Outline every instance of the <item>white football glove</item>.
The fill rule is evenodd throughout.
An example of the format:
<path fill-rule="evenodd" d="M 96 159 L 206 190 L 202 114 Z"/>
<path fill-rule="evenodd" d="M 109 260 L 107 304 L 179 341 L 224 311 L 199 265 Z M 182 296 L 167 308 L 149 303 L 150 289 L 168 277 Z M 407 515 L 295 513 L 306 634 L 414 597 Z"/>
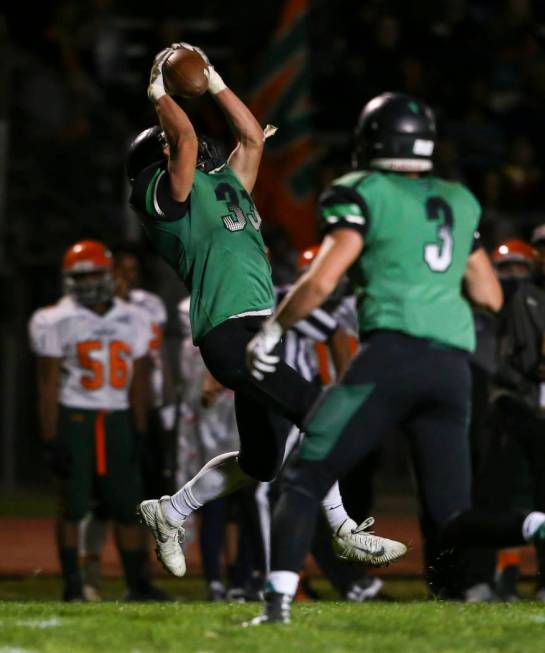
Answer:
<path fill-rule="evenodd" d="M 185 49 L 193 51 L 199 51 L 202 57 L 202 55 L 198 48 L 186 42 L 179 42 L 175 43 L 172 43 L 169 47 L 173 50 L 184 48 Z"/>
<path fill-rule="evenodd" d="M 265 374 L 269 374 L 274 373 L 280 360 L 280 356 L 272 355 L 271 353 L 280 341 L 283 331 L 281 325 L 274 320 L 268 319 L 262 326 L 260 330 L 248 344 L 246 350 L 246 364 L 252 376 L 256 379 L 260 381 L 264 379 Z"/>
<path fill-rule="evenodd" d="M 155 103 L 162 97 L 167 94 L 165 89 L 162 70 L 163 64 L 173 51 L 171 47 L 165 48 L 155 56 L 153 65 L 151 69 L 148 90 L 148 98 Z"/>
<path fill-rule="evenodd" d="M 213 65 L 209 64 L 208 65 L 207 69 L 205 69 L 204 73 L 208 80 L 208 88 L 209 92 L 215 95 L 224 90 L 227 87 L 222 78 L 219 74 L 215 69 Z"/>

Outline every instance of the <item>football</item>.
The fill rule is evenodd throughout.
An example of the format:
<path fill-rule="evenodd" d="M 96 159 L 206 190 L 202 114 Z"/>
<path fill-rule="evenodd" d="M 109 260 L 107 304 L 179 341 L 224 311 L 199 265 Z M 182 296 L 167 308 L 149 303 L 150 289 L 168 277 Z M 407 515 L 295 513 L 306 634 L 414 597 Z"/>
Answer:
<path fill-rule="evenodd" d="M 171 95 L 186 98 L 195 98 L 205 93 L 208 87 L 208 81 L 204 73 L 207 67 L 207 63 L 199 53 L 182 47 L 174 51 L 165 61 L 162 68 L 164 82 L 166 91 Z"/>

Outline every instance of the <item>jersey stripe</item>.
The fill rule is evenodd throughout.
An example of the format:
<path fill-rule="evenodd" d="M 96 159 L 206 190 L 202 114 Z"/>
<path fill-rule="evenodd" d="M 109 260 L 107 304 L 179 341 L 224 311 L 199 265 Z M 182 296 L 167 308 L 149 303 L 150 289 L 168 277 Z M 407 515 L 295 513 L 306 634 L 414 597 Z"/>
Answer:
<path fill-rule="evenodd" d="M 284 359 L 287 364 L 301 374 L 306 380 L 311 381 L 318 375 L 316 357 L 312 348 L 312 342 L 322 342 L 328 339 L 336 330 L 338 326 L 337 320 L 322 308 L 318 308 L 287 331 L 284 337 Z M 278 304 L 286 296 L 290 288 L 282 287 L 275 290 Z"/>
<path fill-rule="evenodd" d="M 154 208 L 157 214 L 158 215 L 164 217 L 164 214 L 159 205 L 157 195 L 159 183 L 161 178 L 166 172 L 165 170 L 162 170 L 154 181 L 153 186 L 153 202 Z"/>
<path fill-rule="evenodd" d="M 104 476 L 107 474 L 105 428 L 105 411 L 99 410 L 97 413 L 95 420 L 95 447 L 96 469 L 97 476 Z"/>
<path fill-rule="evenodd" d="M 147 188 L 146 197 L 146 211 L 151 215 L 155 215 L 155 206 L 156 198 L 155 196 L 157 184 L 156 183 L 162 172 L 161 168 L 157 168 Z"/>

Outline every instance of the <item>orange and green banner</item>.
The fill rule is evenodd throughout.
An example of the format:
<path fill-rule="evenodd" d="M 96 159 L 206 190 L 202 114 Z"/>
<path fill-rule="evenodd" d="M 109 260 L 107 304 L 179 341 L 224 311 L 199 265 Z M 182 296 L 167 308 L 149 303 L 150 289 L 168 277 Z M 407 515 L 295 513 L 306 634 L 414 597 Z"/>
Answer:
<path fill-rule="evenodd" d="M 313 142 L 312 133 L 308 31 L 309 0 L 286 0 L 280 15 L 279 23 L 258 72 L 257 81 L 250 99 L 250 108 L 262 125 L 270 123 L 278 127 L 278 131 L 267 143 L 254 195 L 257 207 L 264 218 L 281 226 L 290 242 L 295 248 L 302 249 L 316 241 L 315 217 L 317 151 Z"/>

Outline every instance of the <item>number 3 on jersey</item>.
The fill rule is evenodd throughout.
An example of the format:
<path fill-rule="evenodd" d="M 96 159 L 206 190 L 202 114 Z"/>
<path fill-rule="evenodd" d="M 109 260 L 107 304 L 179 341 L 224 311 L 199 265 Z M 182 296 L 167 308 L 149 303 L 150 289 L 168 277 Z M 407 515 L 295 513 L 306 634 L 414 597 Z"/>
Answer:
<path fill-rule="evenodd" d="M 105 373 L 103 361 L 93 358 L 92 352 L 98 352 L 103 350 L 103 343 L 98 340 L 81 342 L 77 344 L 77 350 L 79 362 L 82 368 L 91 372 L 81 377 L 81 385 L 86 389 L 91 391 L 97 390 L 103 386 L 105 382 Z M 126 356 L 130 354 L 130 347 L 125 342 L 119 341 L 111 341 L 108 346 L 108 359 L 109 385 L 115 389 L 123 389 L 127 384 L 129 375 L 129 371 Z"/>
<path fill-rule="evenodd" d="M 244 212 L 240 205 L 238 194 L 235 188 L 226 183 L 222 183 L 215 187 L 216 200 L 227 202 L 229 214 L 222 216 L 222 220 L 226 229 L 233 232 L 243 230 L 246 226 L 248 220 L 256 230 L 260 230 L 261 218 L 256 210 L 248 210 Z M 242 198 L 247 200 L 250 206 L 254 206 L 250 196 L 246 191 L 241 191 Z"/>
<path fill-rule="evenodd" d="M 446 201 L 439 197 L 430 197 L 426 203 L 427 220 L 438 221 L 437 230 L 437 238 L 439 242 L 429 243 L 424 246 L 424 259 L 430 269 L 434 272 L 445 272 L 450 266 L 452 262 L 453 250 L 454 245 L 453 234 L 454 219 L 452 210 L 450 206 Z"/>

